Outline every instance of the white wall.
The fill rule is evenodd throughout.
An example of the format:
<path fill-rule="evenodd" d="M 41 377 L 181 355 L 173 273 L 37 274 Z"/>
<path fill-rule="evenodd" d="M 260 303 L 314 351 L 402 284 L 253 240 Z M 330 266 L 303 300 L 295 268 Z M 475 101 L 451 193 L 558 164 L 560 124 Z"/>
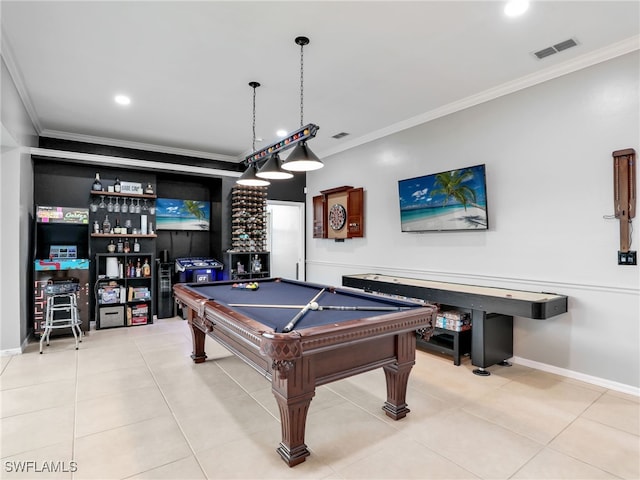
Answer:
<path fill-rule="evenodd" d="M 640 66 L 638 51 L 412 128 L 326 158 L 325 168 L 308 174 L 307 231 L 313 231 L 311 197 L 328 188 L 347 185 L 365 188 L 365 238 L 336 243 L 330 240 L 307 238 L 307 280 L 340 286 L 342 274 L 371 272 L 526 290 L 555 292 L 569 296 L 569 313 L 544 321 L 515 318 L 514 349 L 515 359 L 634 389 L 640 388 L 640 323 L 639 266 L 618 266 L 619 222 L 602 218 L 613 213 L 612 150 L 639 148 Z M 416 234 L 400 233 L 397 180 L 482 163 L 486 164 L 490 230 L 482 232 L 444 232 Z M 632 249 L 638 250 L 640 233 L 637 223 Z"/>
<path fill-rule="evenodd" d="M 30 266 L 29 261 L 31 214 L 33 210 L 33 172 L 30 154 L 26 153 L 24 147 L 37 146 L 37 135 L 4 62 L 4 56 L 0 62 L 1 74 L 1 119 L 0 126 L 1 134 L 0 181 L 0 270 L 2 277 L 0 292 L 0 352 L 4 354 L 9 353 L 19 353 L 27 338 L 31 307 L 28 303 L 28 292 L 31 287 L 29 279 Z"/>

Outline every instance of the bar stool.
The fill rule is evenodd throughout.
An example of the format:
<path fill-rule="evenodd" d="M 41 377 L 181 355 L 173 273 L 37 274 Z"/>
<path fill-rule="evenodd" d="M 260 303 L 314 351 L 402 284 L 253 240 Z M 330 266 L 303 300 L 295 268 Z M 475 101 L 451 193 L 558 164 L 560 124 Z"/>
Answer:
<path fill-rule="evenodd" d="M 78 343 L 82 341 L 82 331 L 80 327 L 81 321 L 78 311 L 77 302 L 77 296 L 78 284 L 72 283 L 62 283 L 60 284 L 50 284 L 44 287 L 45 293 L 47 297 L 45 320 L 45 327 L 40 340 L 40 354 L 43 354 L 43 344 L 46 339 L 46 346 L 50 344 L 50 334 L 53 329 L 70 328 L 75 338 L 75 347 L 77 351 L 79 347 Z"/>

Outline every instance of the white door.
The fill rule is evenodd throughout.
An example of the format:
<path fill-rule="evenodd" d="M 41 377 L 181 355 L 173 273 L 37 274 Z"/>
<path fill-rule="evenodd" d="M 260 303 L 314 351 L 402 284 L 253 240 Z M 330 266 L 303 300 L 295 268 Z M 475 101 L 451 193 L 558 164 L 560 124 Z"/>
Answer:
<path fill-rule="evenodd" d="M 298 202 L 267 201 L 267 244 L 271 255 L 270 276 L 305 281 L 305 264 L 304 251 L 305 246 L 304 227 L 304 220 L 305 204 Z"/>

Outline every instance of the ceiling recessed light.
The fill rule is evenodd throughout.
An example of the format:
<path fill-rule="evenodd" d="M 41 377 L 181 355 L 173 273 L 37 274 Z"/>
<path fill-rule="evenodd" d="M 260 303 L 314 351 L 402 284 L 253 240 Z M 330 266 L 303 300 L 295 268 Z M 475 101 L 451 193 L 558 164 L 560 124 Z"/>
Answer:
<path fill-rule="evenodd" d="M 510 0 L 505 4 L 504 12 L 507 16 L 511 17 L 515 17 L 521 15 L 526 12 L 529 6 L 529 0 Z"/>
<path fill-rule="evenodd" d="M 114 99 L 117 104 L 125 106 L 125 105 L 129 105 L 131 102 L 131 98 L 125 95 L 116 95 L 114 98 Z"/>
<path fill-rule="evenodd" d="M 276 134 L 278 137 L 283 137 L 287 136 L 288 132 L 285 130 L 280 129 L 280 130 L 277 131 Z"/>

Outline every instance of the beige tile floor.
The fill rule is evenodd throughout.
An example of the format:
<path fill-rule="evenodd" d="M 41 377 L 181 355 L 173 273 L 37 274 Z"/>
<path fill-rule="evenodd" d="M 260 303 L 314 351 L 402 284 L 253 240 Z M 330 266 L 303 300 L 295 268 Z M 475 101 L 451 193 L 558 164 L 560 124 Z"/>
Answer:
<path fill-rule="evenodd" d="M 405 419 L 395 422 L 384 415 L 385 385 L 383 372 L 378 370 L 318 388 L 308 415 L 306 441 L 312 453 L 305 463 L 288 468 L 275 451 L 280 439 L 279 418 L 269 382 L 208 338 L 207 343 L 208 362 L 195 366 L 190 359 L 191 343 L 186 321 L 176 318 L 159 320 L 153 325 L 90 332 L 76 352 L 71 338 L 55 338 L 42 356 L 34 342 L 23 355 L 1 358 L 0 393 L 2 478 L 135 479 L 490 479 L 640 479 L 640 407 L 639 398 L 520 366 L 490 368 L 491 377 L 474 376 L 468 358 L 457 368 L 445 357 L 419 351 L 410 381 L 407 401 L 412 411 Z"/>

